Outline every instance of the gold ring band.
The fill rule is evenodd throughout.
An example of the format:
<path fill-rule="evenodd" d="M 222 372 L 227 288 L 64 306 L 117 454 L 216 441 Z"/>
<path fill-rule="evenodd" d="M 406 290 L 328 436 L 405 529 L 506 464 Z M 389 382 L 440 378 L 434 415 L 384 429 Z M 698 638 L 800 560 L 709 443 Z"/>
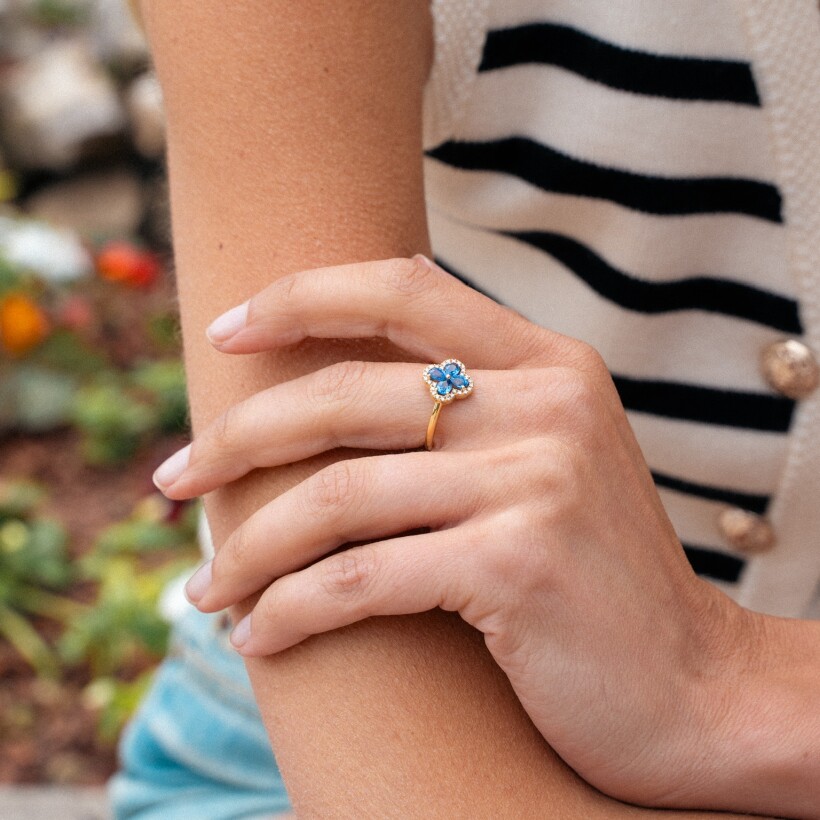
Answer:
<path fill-rule="evenodd" d="M 431 364 L 424 368 L 422 376 L 429 388 L 435 402 L 433 410 L 428 423 L 425 444 L 426 451 L 432 450 L 434 434 L 442 406 L 456 399 L 463 398 L 471 394 L 473 387 L 473 380 L 467 373 L 464 364 L 456 359 L 448 359 L 438 364 Z"/>
<path fill-rule="evenodd" d="M 425 447 L 428 451 L 432 449 L 433 439 L 438 418 L 440 411 L 443 406 L 441 402 L 436 402 L 428 423 L 426 438 L 425 443 Z"/>

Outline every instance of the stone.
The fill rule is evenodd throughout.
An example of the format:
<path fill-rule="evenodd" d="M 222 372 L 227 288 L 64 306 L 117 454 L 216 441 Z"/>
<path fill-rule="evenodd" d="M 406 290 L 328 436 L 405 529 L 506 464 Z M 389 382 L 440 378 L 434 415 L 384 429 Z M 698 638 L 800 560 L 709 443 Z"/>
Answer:
<path fill-rule="evenodd" d="M 88 31 L 91 40 L 93 53 L 101 61 L 113 66 L 120 72 L 131 73 L 145 67 L 149 61 L 149 52 L 147 43 L 142 31 L 135 20 L 125 0 L 94 0 L 91 9 Z"/>
<path fill-rule="evenodd" d="M 69 228 L 87 237 L 130 236 L 136 232 L 142 220 L 144 211 L 144 198 L 140 179 L 126 166 L 105 171 L 92 172 L 55 183 L 30 196 L 24 203 L 23 208 L 30 216 L 49 221 L 58 226 Z"/>
<path fill-rule="evenodd" d="M 0 216 L 0 254 L 10 265 L 31 271 L 43 279 L 53 282 L 67 282 L 86 276 L 93 270 L 93 261 L 88 251 L 74 232 L 63 228 L 56 228 L 38 221 Z"/>
<path fill-rule="evenodd" d="M 135 146 L 140 154 L 150 159 L 156 159 L 162 156 L 165 145 L 165 121 L 161 89 L 156 76 L 150 71 L 136 78 L 129 87 L 126 96 L 126 106 L 130 120 L 132 137 Z"/>
<path fill-rule="evenodd" d="M 21 169 L 67 170 L 80 159 L 122 136 L 127 121 L 113 81 L 94 59 L 85 41 L 77 38 L 56 41 L 34 56 L 12 67 L 6 74 L 0 90 L 0 136 L 10 164 Z"/>

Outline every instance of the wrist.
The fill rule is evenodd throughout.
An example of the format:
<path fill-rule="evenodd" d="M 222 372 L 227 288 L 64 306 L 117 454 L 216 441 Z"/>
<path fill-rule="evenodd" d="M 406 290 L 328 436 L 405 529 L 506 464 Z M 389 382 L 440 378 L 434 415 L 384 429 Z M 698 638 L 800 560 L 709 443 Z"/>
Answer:
<path fill-rule="evenodd" d="M 674 795 L 675 805 L 680 807 L 767 813 L 798 818 L 820 818 L 820 692 L 817 682 L 820 671 L 820 623 L 773 617 L 751 612 L 726 599 L 721 628 L 713 631 L 703 661 L 691 682 L 694 722 L 688 753 L 691 762 L 686 778 Z"/>

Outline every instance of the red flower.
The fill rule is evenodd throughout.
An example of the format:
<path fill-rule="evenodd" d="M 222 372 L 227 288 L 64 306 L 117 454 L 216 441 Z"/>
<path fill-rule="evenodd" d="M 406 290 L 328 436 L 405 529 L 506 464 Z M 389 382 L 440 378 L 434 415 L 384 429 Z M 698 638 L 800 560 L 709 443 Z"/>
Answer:
<path fill-rule="evenodd" d="M 98 274 L 109 281 L 120 282 L 135 287 L 147 287 L 154 283 L 160 274 L 160 265 L 158 259 L 153 253 L 140 249 L 129 243 L 121 241 L 115 241 L 107 244 L 98 254 L 96 260 Z"/>

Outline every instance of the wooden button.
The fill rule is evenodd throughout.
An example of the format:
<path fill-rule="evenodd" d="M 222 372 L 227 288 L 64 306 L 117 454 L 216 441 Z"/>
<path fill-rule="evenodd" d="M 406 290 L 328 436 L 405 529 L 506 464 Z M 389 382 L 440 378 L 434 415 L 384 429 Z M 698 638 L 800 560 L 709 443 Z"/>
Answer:
<path fill-rule="evenodd" d="M 820 369 L 813 351 L 800 341 L 790 339 L 771 344 L 763 350 L 761 361 L 761 366 L 763 374 L 773 389 L 785 396 L 796 399 L 805 398 L 815 390 L 820 382 Z"/>
<path fill-rule="evenodd" d="M 723 511 L 718 517 L 718 525 L 724 537 L 738 551 L 747 554 L 755 554 L 769 551 L 775 544 L 775 533 L 769 522 L 764 518 L 756 514 L 740 508 L 730 508 Z"/>

